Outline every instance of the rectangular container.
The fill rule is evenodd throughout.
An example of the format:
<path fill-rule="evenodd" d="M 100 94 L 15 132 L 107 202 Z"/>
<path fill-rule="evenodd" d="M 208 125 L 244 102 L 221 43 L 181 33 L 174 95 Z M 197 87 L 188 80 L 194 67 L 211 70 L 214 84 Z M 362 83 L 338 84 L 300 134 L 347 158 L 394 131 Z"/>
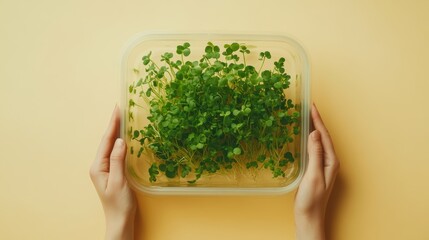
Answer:
<path fill-rule="evenodd" d="M 307 160 L 307 138 L 309 130 L 309 64 L 304 50 L 297 42 L 286 36 L 246 34 L 212 34 L 208 33 L 194 34 L 178 34 L 157 33 L 155 34 L 142 34 L 129 44 L 122 61 L 122 117 L 121 136 L 125 139 L 128 149 L 126 160 L 126 176 L 133 189 L 152 194 L 192 194 L 197 195 L 210 194 L 214 195 L 231 194 L 282 194 L 291 191 L 297 187 L 305 171 Z M 184 149 L 176 146 L 191 146 L 186 141 L 194 139 L 188 136 L 185 141 L 179 141 L 174 145 L 178 150 L 168 156 L 175 159 L 175 163 L 164 157 L 157 157 L 152 149 L 148 147 L 149 140 L 141 140 L 143 135 L 141 131 L 149 124 L 150 108 L 149 103 L 156 93 L 152 93 L 146 100 L 142 96 L 146 96 L 149 85 L 138 80 L 150 79 L 146 70 L 153 62 L 155 71 L 165 64 L 170 73 L 165 73 L 161 79 L 164 85 L 154 87 L 154 81 L 151 82 L 153 89 L 165 100 L 165 86 L 174 81 L 179 81 L 174 77 L 177 70 L 161 61 L 161 55 L 167 52 L 174 53 L 173 60 L 197 62 L 207 52 L 215 52 L 214 47 L 206 49 L 208 41 L 218 46 L 221 61 L 233 63 L 235 59 L 225 60 L 223 54 L 225 44 L 229 44 L 229 48 L 234 49 L 237 45 L 232 47 L 232 43 L 244 44 L 250 52 L 246 57 L 246 66 L 254 65 L 256 71 L 261 72 L 274 69 L 274 62 L 284 57 L 285 73 L 290 76 L 288 88 L 283 90 L 286 98 L 291 100 L 294 107 L 284 111 L 286 115 L 280 115 L 280 110 L 275 111 L 274 124 L 288 123 L 287 116 L 295 116 L 295 122 L 288 126 L 288 133 L 293 140 L 273 150 L 268 148 L 265 140 L 248 142 L 237 142 L 239 150 L 235 149 L 224 150 L 214 153 L 216 157 L 207 158 L 210 139 L 204 139 L 200 145 L 192 145 L 193 149 Z M 158 132 L 166 118 L 189 110 L 189 118 L 204 111 L 197 108 L 203 104 L 196 100 L 193 110 L 184 107 L 182 103 L 173 108 L 177 110 L 162 116 L 164 120 L 152 125 L 160 126 L 156 130 L 160 140 L 164 135 Z M 231 112 L 226 116 L 226 111 L 220 113 L 225 124 L 236 121 L 240 116 L 244 119 L 254 119 L 256 115 L 245 111 L 247 106 L 243 103 L 242 108 Z M 202 165 L 209 167 L 209 163 L 217 169 L 214 174 L 205 170 L 199 179 L 194 182 Z M 186 49 L 189 42 L 191 54 L 182 58 L 176 51 L 179 44 L 181 49 Z M 262 61 L 260 52 L 270 51 L 271 59 L 265 56 L 264 67 L 258 69 Z M 149 181 L 149 170 L 153 164 L 157 166 L 150 171 L 158 174 L 155 181 Z M 227 87 L 238 89 L 238 83 L 228 79 Z M 145 66 L 142 58 L 150 53 L 150 62 Z M 243 63 L 243 53 L 235 51 L 240 58 L 236 64 Z M 172 129 L 184 129 L 186 124 L 181 125 L 173 124 Z M 220 72 L 215 79 L 220 81 L 227 73 Z M 223 137 L 230 139 L 235 135 L 228 135 L 222 127 Z M 218 92 L 220 101 L 227 97 L 224 92 Z M 254 122 L 264 121 L 267 130 L 271 127 L 265 118 Z M 293 126 L 299 128 L 296 135 L 292 134 Z M 274 177 L 273 168 L 279 168 L 276 174 L 281 176 Z M 179 176 L 185 171 L 190 171 L 186 177 Z M 210 61 L 210 67 L 216 59 L 209 59 L 202 62 Z M 265 84 L 261 77 L 256 84 Z M 207 159 L 208 164 L 202 163 L 203 159 Z M 218 106 L 222 109 L 229 106 Z M 210 119 L 218 119 L 216 115 Z M 276 142 L 276 139 L 267 141 Z M 204 81 L 202 77 L 199 81 Z M 265 90 L 265 94 L 270 90 Z"/>

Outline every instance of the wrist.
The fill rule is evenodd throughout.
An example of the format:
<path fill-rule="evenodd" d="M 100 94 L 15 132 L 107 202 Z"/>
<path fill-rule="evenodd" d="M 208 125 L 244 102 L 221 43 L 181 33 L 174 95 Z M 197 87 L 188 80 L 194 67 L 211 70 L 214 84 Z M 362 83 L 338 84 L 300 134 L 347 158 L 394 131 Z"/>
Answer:
<path fill-rule="evenodd" d="M 108 240 L 133 240 L 134 236 L 134 214 L 129 214 L 131 215 L 113 216 L 106 216 L 106 232 L 105 239 Z"/>
<path fill-rule="evenodd" d="M 296 239 L 299 240 L 325 240 L 325 229 L 324 218 L 322 215 L 306 216 L 300 215 L 302 216 L 296 216 L 295 218 L 296 232 Z"/>

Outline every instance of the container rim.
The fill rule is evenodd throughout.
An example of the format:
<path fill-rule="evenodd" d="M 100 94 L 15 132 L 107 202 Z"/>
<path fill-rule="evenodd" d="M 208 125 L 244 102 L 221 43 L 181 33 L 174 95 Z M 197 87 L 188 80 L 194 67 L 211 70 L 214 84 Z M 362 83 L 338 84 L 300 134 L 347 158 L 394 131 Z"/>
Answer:
<path fill-rule="evenodd" d="M 307 168 L 308 159 L 307 146 L 307 141 L 309 133 L 310 117 L 310 63 L 304 47 L 294 39 L 288 35 L 280 33 L 262 32 L 257 34 L 248 32 L 213 31 L 209 32 L 202 31 L 144 31 L 136 35 L 126 42 L 122 51 L 120 83 L 121 96 L 120 107 L 121 112 L 120 137 L 125 138 L 125 109 L 127 96 L 126 93 L 126 85 L 125 81 L 126 77 L 127 60 L 131 52 L 136 46 L 144 41 L 151 40 L 175 40 L 196 39 L 206 40 L 209 38 L 215 38 L 222 41 L 222 36 L 225 40 L 232 39 L 237 40 L 268 41 L 284 41 L 294 47 L 303 63 L 303 67 L 301 77 L 302 81 L 301 94 L 301 104 L 303 116 L 302 115 L 301 128 L 303 133 L 300 148 L 304 154 L 301 154 L 302 160 L 302 167 L 298 175 L 294 181 L 286 186 L 282 187 L 217 187 L 170 187 L 144 186 L 137 183 L 126 168 L 125 175 L 131 187 L 144 193 L 155 195 L 279 195 L 289 193 L 297 188 Z M 125 165 L 128 166 L 128 157 L 127 155 Z"/>

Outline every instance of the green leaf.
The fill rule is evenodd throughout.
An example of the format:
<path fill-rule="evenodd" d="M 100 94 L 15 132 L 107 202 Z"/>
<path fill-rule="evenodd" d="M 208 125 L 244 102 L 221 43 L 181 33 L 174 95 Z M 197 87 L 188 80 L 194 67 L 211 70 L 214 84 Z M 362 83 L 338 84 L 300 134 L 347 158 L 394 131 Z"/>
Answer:
<path fill-rule="evenodd" d="M 232 51 L 237 51 L 239 48 L 239 44 L 237 43 L 232 43 L 231 46 Z"/>
<path fill-rule="evenodd" d="M 258 168 L 258 163 L 255 161 L 250 162 L 246 163 L 246 168 L 249 169 L 253 167 L 254 168 Z"/>
<path fill-rule="evenodd" d="M 251 108 L 248 108 L 248 107 L 244 109 L 244 113 L 245 115 L 249 115 L 251 112 Z"/>
<path fill-rule="evenodd" d="M 177 170 L 169 171 L 167 167 L 167 172 L 166 170 L 165 175 L 169 178 L 175 178 L 177 175 Z"/>
<path fill-rule="evenodd" d="M 178 54 L 182 54 L 184 49 L 184 47 L 179 45 L 178 47 L 177 45 L 176 52 Z"/>
<path fill-rule="evenodd" d="M 135 130 L 133 134 L 133 139 L 139 138 L 138 137 L 140 133 L 138 130 Z"/>
<path fill-rule="evenodd" d="M 200 149 L 204 148 L 204 144 L 203 143 L 199 143 L 195 146 L 199 149 Z"/>
<path fill-rule="evenodd" d="M 279 166 L 282 167 L 286 166 L 288 162 L 288 160 L 284 159 L 283 159 L 279 161 Z"/>
<path fill-rule="evenodd" d="M 187 48 L 183 50 L 183 55 L 185 56 L 189 56 L 191 52 L 190 49 Z"/>
<path fill-rule="evenodd" d="M 235 155 L 240 155 L 241 153 L 241 149 L 237 147 L 233 149 L 234 156 Z"/>
<path fill-rule="evenodd" d="M 149 97 L 151 96 L 152 89 L 150 87 L 146 92 L 146 96 Z"/>
<path fill-rule="evenodd" d="M 274 178 L 282 176 L 283 176 L 284 178 L 285 174 L 282 170 L 283 169 L 277 168 L 273 169 L 272 168 L 273 176 Z"/>
<path fill-rule="evenodd" d="M 136 87 L 137 87 L 141 86 L 143 82 L 143 78 L 140 78 L 136 85 Z"/>
<path fill-rule="evenodd" d="M 161 164 L 159 165 L 159 169 L 161 172 L 165 172 L 167 169 L 166 164 Z"/>
<path fill-rule="evenodd" d="M 295 112 L 291 115 L 293 115 L 293 117 L 298 118 L 300 117 L 300 113 L 299 112 Z"/>
<path fill-rule="evenodd" d="M 133 99 L 130 99 L 129 102 L 129 107 L 131 107 L 135 106 L 135 103 Z"/>
<path fill-rule="evenodd" d="M 213 48 L 210 46 L 206 46 L 205 51 L 207 53 L 212 53 L 213 52 Z"/>
<path fill-rule="evenodd" d="M 293 129 L 293 134 L 295 135 L 299 135 L 300 131 L 300 128 L 298 126 L 294 126 Z"/>
<path fill-rule="evenodd" d="M 137 154 L 137 156 L 139 159 L 142 154 L 144 149 L 143 147 L 142 147 L 141 146 Z"/>
<path fill-rule="evenodd" d="M 157 167 L 156 163 L 153 163 L 149 169 L 148 170 L 150 178 L 149 177 L 150 182 L 156 182 L 157 178 L 156 178 L 159 173 L 158 169 L 158 165 Z"/>
<path fill-rule="evenodd" d="M 286 152 L 284 155 L 284 157 L 287 161 L 292 162 L 294 162 L 294 158 L 291 152 Z"/>
<path fill-rule="evenodd" d="M 166 165 L 166 171 L 174 172 L 176 168 L 176 167 L 173 163 L 169 163 L 171 164 Z"/>
<path fill-rule="evenodd" d="M 261 73 L 261 77 L 265 80 L 266 80 L 271 78 L 271 72 L 268 70 L 266 70 Z"/>
<path fill-rule="evenodd" d="M 184 178 L 191 172 L 191 167 L 190 167 L 187 165 L 182 165 L 181 172 L 181 177 Z"/>
<path fill-rule="evenodd" d="M 183 80 L 184 76 L 182 72 L 181 71 L 177 71 L 179 72 L 176 72 L 176 78 L 179 80 Z"/>

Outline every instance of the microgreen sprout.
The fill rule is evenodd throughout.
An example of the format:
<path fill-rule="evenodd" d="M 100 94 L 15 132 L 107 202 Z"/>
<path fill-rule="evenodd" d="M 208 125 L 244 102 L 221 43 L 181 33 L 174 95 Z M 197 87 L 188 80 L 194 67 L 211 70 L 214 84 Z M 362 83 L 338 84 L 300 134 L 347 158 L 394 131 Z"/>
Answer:
<path fill-rule="evenodd" d="M 194 183 L 205 174 L 212 174 L 222 170 L 228 171 L 241 163 L 246 169 L 269 170 L 274 178 L 285 177 L 285 169 L 294 162 L 297 155 L 290 146 L 300 132 L 300 117 L 299 106 L 286 97 L 284 90 L 290 87 L 290 77 L 287 73 L 284 65 L 286 60 L 282 57 L 275 61 L 272 69 L 268 70 L 264 63 L 273 57 L 269 51 L 259 53 L 259 66 L 254 66 L 246 63 L 246 56 L 251 54 L 249 47 L 235 42 L 223 45 L 223 49 L 209 41 L 200 59 L 191 61 L 191 44 L 186 42 L 176 48 L 176 58 L 172 52 L 163 53 L 158 64 L 152 59 L 152 51 L 141 58 L 144 69 L 144 76 L 138 68 L 134 69 L 135 74 L 143 76 L 129 86 L 130 97 L 128 104 L 128 121 L 134 121 L 133 108 L 143 106 L 136 103 L 137 99 L 143 99 L 150 111 L 148 118 L 149 124 L 140 129 L 128 128 L 128 136 L 134 141 L 138 141 L 139 149 L 131 146 L 130 153 L 140 157 L 144 151 L 152 152 L 156 158 L 151 164 L 148 170 L 150 182 L 155 182 L 161 173 L 168 178 L 188 178 L 190 184 Z"/>

